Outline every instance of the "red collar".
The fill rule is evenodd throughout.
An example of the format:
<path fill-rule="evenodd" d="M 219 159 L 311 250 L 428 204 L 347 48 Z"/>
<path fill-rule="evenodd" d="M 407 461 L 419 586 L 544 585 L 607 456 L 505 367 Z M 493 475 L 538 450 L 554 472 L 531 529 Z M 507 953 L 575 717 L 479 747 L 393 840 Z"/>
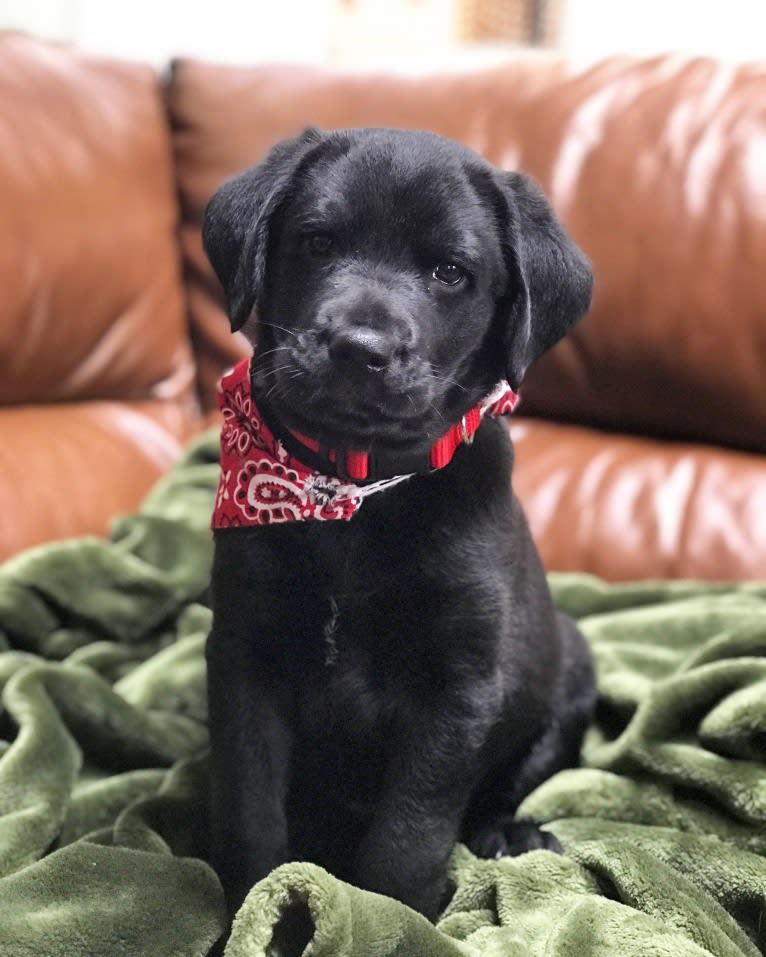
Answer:
<path fill-rule="evenodd" d="M 405 456 L 381 456 L 361 451 L 324 449 L 314 440 L 297 433 L 286 434 L 284 440 L 277 438 L 252 399 L 250 384 L 250 360 L 244 358 L 221 380 L 217 400 L 224 418 L 221 436 L 221 473 L 212 520 L 213 528 L 266 525 L 288 521 L 350 519 L 366 497 L 409 478 L 414 474 L 442 468 L 449 464 L 460 444 L 470 444 L 485 414 L 496 416 L 512 412 L 519 398 L 504 382 L 448 430 L 422 459 Z"/>

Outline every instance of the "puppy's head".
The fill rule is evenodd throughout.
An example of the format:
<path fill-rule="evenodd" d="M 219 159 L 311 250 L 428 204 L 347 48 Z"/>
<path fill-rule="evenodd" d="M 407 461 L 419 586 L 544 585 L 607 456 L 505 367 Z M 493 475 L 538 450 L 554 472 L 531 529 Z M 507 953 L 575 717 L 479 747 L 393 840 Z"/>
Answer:
<path fill-rule="evenodd" d="M 522 174 L 498 171 L 469 149 L 429 133 L 368 129 L 324 133 L 313 128 L 276 146 L 260 165 L 230 180 L 214 195 L 206 211 L 203 233 L 204 247 L 223 286 L 233 329 L 240 329 L 255 309 L 257 343 L 253 382 L 287 425 L 331 445 L 361 448 L 428 446 L 505 377 L 517 389 L 529 364 L 561 338 L 590 305 L 591 273 L 587 260 L 566 235 L 541 192 Z"/>

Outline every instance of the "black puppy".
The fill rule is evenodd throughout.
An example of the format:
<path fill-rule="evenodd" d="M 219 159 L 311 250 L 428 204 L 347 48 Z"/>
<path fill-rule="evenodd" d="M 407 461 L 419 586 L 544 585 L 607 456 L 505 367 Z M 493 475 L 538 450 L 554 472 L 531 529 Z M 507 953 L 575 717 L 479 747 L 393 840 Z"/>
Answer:
<path fill-rule="evenodd" d="M 492 415 L 509 409 L 527 366 L 562 336 L 589 306 L 592 276 L 586 259 L 565 234 L 541 193 L 522 174 L 499 171 L 467 148 L 428 133 L 368 129 L 326 133 L 313 129 L 276 146 L 261 164 L 226 183 L 205 211 L 204 246 L 225 291 L 233 330 L 242 327 L 254 311 L 255 354 L 223 382 L 222 478 L 217 501 L 212 592 L 214 623 L 207 650 L 212 758 L 213 857 L 234 911 L 254 882 L 285 860 L 310 859 L 358 885 L 394 896 L 433 919 L 444 894 L 448 857 L 458 839 L 484 857 L 558 846 L 554 837 L 512 817 L 521 799 L 548 775 L 575 762 L 594 699 L 593 673 L 585 643 L 572 622 L 554 611 L 541 564 L 510 482 L 512 452 L 506 427 Z"/>

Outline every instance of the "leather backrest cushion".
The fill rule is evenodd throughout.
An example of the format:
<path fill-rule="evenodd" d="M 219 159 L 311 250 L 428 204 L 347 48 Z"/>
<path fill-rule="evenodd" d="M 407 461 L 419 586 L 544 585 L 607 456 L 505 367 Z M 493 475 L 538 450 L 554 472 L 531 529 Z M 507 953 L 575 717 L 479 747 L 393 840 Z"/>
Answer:
<path fill-rule="evenodd" d="M 285 65 L 250 68 L 216 66 L 188 60 L 176 63 L 167 89 L 176 168 L 182 203 L 182 242 L 204 403 L 209 407 L 219 371 L 246 351 L 243 340 L 230 338 L 219 289 L 201 249 L 199 230 L 205 203 L 216 187 L 231 174 L 259 160 L 275 141 L 313 123 L 325 128 L 371 125 L 427 128 L 465 142 L 502 167 L 526 169 L 539 180 L 574 237 L 592 258 L 597 283 L 591 314 L 564 341 L 530 370 L 523 389 L 524 412 L 668 437 L 694 438 L 757 450 L 766 450 L 766 197 L 763 178 L 766 119 L 766 66 L 725 66 L 706 59 L 656 58 L 649 60 L 613 59 L 576 74 L 555 58 L 524 55 L 499 65 L 445 73 L 358 73 Z"/>
<path fill-rule="evenodd" d="M 733 66 L 702 59 L 669 57 L 640 61 L 612 59 L 543 92 L 524 107 L 533 129 L 521 154 L 522 163 L 535 172 L 596 266 L 596 293 L 590 316 L 559 349 L 539 362 L 527 388 L 528 408 L 562 418 L 675 438 L 693 438 L 759 451 L 766 451 L 766 139 L 766 64 Z"/>
<path fill-rule="evenodd" d="M 12 33 L 0 37 L 0 259 L 0 404 L 97 398 L 170 398 L 186 393 L 193 378 L 176 236 L 178 212 L 161 84 L 151 67 L 96 59 Z"/>

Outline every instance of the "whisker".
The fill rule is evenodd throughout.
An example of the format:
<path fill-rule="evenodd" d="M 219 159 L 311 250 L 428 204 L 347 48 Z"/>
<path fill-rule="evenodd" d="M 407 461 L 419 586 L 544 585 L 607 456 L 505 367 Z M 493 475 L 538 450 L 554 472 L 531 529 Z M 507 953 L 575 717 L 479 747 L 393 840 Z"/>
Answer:
<path fill-rule="evenodd" d="M 445 382 L 454 387 L 459 389 L 463 392 L 468 391 L 465 387 L 455 379 L 449 376 L 433 374 L 429 374 L 425 377 L 441 382 Z"/>
<path fill-rule="evenodd" d="M 433 402 L 429 402 L 429 407 L 444 423 L 445 421 L 444 414 L 437 408 Z"/>
<path fill-rule="evenodd" d="M 291 351 L 291 347 L 283 345 L 274 347 L 264 352 L 259 352 L 256 354 L 257 362 L 260 362 L 275 353 L 279 351 Z"/>
<path fill-rule="evenodd" d="M 277 393 L 278 397 L 284 398 L 285 395 L 279 396 L 279 391 L 282 384 L 279 380 L 276 380 L 267 391 L 265 397 L 266 400 L 270 399 L 273 394 Z"/>
<path fill-rule="evenodd" d="M 263 370 L 259 370 L 259 378 L 264 379 L 293 368 L 292 363 L 287 363 L 283 365 L 270 368 Z"/>
<path fill-rule="evenodd" d="M 286 333 L 297 337 L 298 333 L 294 330 L 288 328 L 275 323 L 262 320 L 259 319 L 260 325 L 265 326 L 272 328 L 277 329 Z"/>

